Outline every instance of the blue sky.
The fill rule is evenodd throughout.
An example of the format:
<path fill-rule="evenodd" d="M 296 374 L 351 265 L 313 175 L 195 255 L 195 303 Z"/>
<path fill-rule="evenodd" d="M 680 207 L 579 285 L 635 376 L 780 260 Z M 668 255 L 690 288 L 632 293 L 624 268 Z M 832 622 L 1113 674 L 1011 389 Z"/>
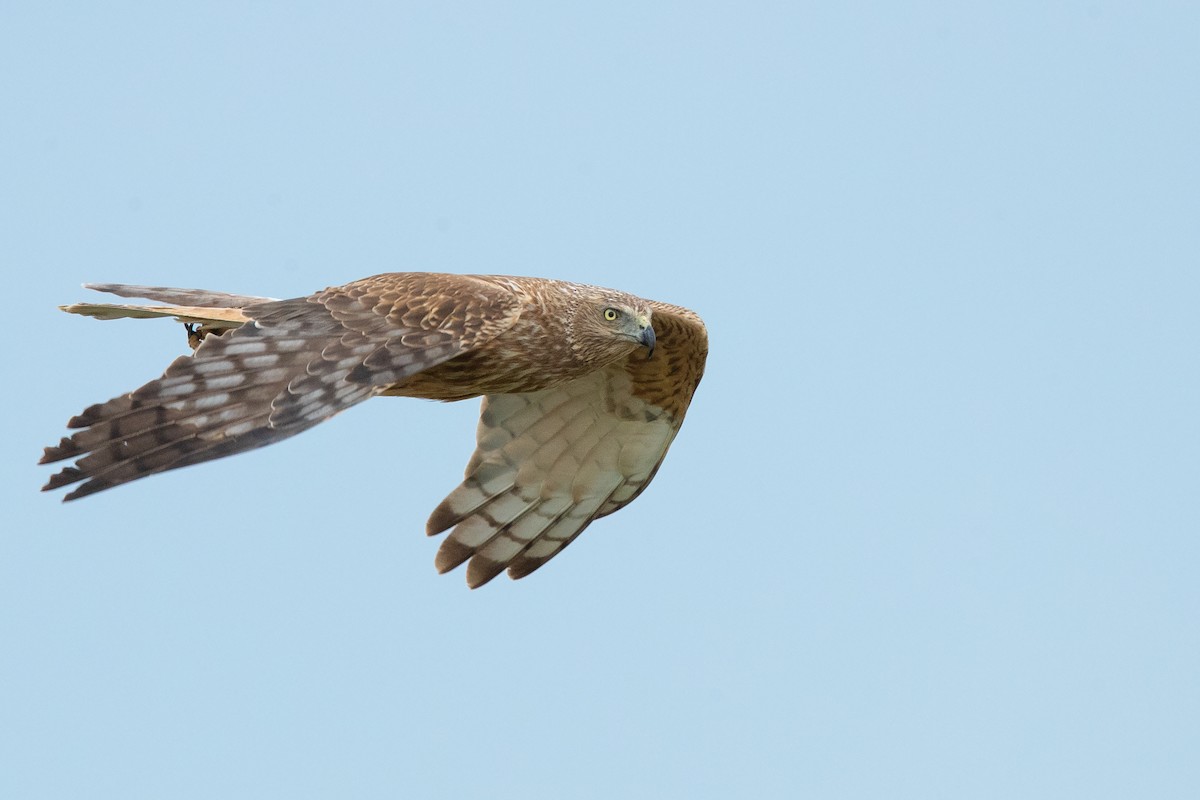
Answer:
<path fill-rule="evenodd" d="M 1190 3 L 310 4 L 38 3 L 5 10 L 0 28 L 0 248 L 9 286 L 0 569 L 0 795 L 7 797 L 970 797 L 1195 797 L 1200 790 L 1199 377 L 1200 12 Z M 676 444 L 650 490 L 529 579 L 467 591 L 461 571 L 438 577 L 423 521 L 459 478 L 472 446 L 477 405 L 378 399 L 273 448 L 153 478 L 65 506 L 36 490 L 51 471 L 33 464 L 75 412 L 150 380 L 185 347 L 177 325 L 68 318 L 55 305 L 85 299 L 84 281 L 166 284 L 287 297 L 392 269 L 533 274 L 605 285 L 696 309 L 707 320 L 712 346 L 707 374 Z"/>

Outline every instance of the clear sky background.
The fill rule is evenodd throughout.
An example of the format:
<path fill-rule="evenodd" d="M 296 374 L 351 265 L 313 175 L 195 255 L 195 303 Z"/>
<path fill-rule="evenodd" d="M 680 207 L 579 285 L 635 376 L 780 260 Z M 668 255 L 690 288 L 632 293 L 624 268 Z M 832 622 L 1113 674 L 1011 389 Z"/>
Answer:
<path fill-rule="evenodd" d="M 26 3 L 0 12 L 0 247 L 6 291 L 0 562 L 0 793 L 5 798 L 649 797 L 1186 798 L 1200 797 L 1200 323 L 1200 14 L 1195 3 L 1057 3 Z M 182 329 L 168 322 L 98 322 L 61 315 L 54 306 L 87 298 L 82 281 L 153 283 L 287 297 L 393 269 L 534 274 L 606 285 L 698 309 L 711 332 L 709 369 L 682 432 L 650 490 L 529 579 L 468 591 L 461 571 L 438 577 L 423 522 L 460 477 L 473 443 L 477 405 L 378 399 L 274 448 L 153 478 L 65 506 L 36 490 L 52 471 L 33 463 L 75 412 L 153 379 L 185 347 Z"/>

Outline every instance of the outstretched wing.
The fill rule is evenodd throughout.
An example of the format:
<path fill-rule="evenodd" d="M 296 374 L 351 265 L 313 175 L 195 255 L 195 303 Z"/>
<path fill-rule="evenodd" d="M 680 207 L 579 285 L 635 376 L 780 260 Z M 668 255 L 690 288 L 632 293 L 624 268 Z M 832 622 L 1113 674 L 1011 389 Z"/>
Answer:
<path fill-rule="evenodd" d="M 424 273 L 394 273 L 365 279 L 294 300 L 259 302 L 239 310 L 250 320 L 223 337 L 207 337 L 192 356 L 179 357 L 160 377 L 133 392 L 93 406 L 70 420 L 67 427 L 83 429 L 46 450 L 41 463 L 77 459 L 51 478 L 44 490 L 84 482 L 63 499 L 73 499 L 156 473 L 261 447 L 294 435 L 377 393 L 380 388 L 482 345 L 510 327 L 520 315 L 520 300 L 503 288 L 465 276 Z M 155 287 L 118 287 L 137 296 L 166 301 L 184 300 L 191 306 L 256 298 Z M 97 287 L 120 293 L 117 286 Z"/>
<path fill-rule="evenodd" d="M 454 527 L 437 554 L 436 568 L 443 573 L 470 559 L 466 582 L 475 589 L 507 568 L 510 578 L 521 578 L 539 568 L 581 533 L 593 519 L 614 512 L 634 499 L 652 479 L 679 428 L 703 372 L 708 343 L 704 326 L 695 314 L 679 307 L 653 304 L 653 324 L 658 338 L 654 358 L 647 361 L 645 351 L 635 351 L 626 361 L 550 389 L 529 393 L 486 396 L 477 433 L 477 447 L 468 465 L 465 480 L 433 512 L 426 527 L 430 536 Z"/>

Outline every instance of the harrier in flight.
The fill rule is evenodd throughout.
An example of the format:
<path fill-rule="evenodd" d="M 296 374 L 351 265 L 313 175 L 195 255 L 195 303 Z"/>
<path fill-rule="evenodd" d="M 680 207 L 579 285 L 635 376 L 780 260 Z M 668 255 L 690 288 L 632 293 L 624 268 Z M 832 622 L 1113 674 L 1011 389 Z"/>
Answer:
<path fill-rule="evenodd" d="M 702 320 L 692 311 L 613 290 L 541 278 L 427 273 L 387 273 L 326 289 L 306 297 L 282 300 L 186 289 L 96 283 L 87 288 L 167 305 L 75 304 L 63 310 L 103 319 L 171 317 L 185 323 L 194 354 L 176 359 L 162 376 L 129 393 L 88 408 L 67 423 L 76 432 L 46 450 L 41 463 L 75 460 L 49 479 L 44 490 L 78 484 L 64 499 L 75 499 L 149 475 L 269 445 L 307 429 L 368 398 L 383 395 L 451 401 L 483 396 L 476 448 L 468 463 L 464 480 L 433 512 L 426 527 L 430 536 L 451 529 L 434 562 L 441 573 L 468 561 L 467 582 L 474 589 L 506 570 L 514 580 L 535 571 L 597 519 L 631 502 L 653 478 L 680 426 L 704 370 L 708 339 Z"/>

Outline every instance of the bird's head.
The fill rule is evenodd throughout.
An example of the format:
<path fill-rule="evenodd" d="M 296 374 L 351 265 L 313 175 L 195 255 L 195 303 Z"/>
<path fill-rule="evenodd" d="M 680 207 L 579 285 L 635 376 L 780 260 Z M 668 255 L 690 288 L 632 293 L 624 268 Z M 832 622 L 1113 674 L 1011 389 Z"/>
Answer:
<path fill-rule="evenodd" d="M 652 311 L 646 302 L 631 295 L 603 290 L 598 290 L 595 294 L 581 299 L 575 306 L 570 330 L 571 346 L 578 356 L 596 365 L 609 363 L 626 356 L 637 347 L 646 347 L 648 357 L 653 355 L 656 342 L 656 335 L 651 321 Z"/>

